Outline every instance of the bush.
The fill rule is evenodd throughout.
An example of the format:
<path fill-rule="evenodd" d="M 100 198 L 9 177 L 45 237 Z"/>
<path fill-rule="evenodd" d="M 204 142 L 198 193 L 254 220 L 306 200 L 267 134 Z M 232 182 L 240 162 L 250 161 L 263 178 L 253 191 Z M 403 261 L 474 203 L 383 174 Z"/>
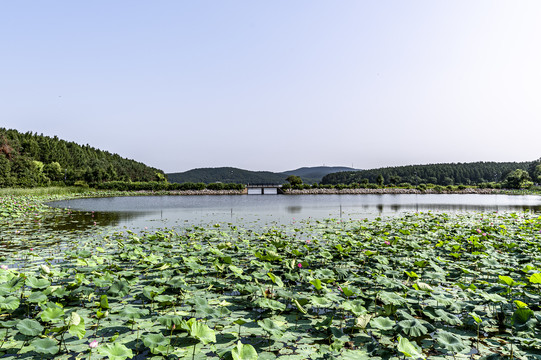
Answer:
<path fill-rule="evenodd" d="M 427 189 L 427 185 L 423 183 L 418 185 L 417 185 L 416 189 L 421 191 L 425 191 Z"/>
<path fill-rule="evenodd" d="M 224 184 L 222 183 L 211 183 L 206 185 L 206 188 L 210 190 L 223 190 L 224 188 Z"/>
<path fill-rule="evenodd" d="M 78 187 L 88 188 L 90 186 L 83 180 L 78 180 L 74 182 L 73 186 Z"/>
<path fill-rule="evenodd" d="M 457 186 L 457 189 L 460 190 L 465 190 L 466 188 L 466 186 L 462 184 L 461 184 Z"/>

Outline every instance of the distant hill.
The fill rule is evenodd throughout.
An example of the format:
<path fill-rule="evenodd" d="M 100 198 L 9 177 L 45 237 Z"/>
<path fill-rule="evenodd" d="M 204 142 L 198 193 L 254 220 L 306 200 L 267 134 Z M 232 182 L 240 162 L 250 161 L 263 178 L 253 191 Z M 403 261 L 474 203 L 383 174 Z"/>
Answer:
<path fill-rule="evenodd" d="M 286 182 L 286 178 L 290 175 L 295 175 L 301 177 L 305 183 L 309 183 L 320 182 L 325 175 L 338 171 L 350 171 L 355 169 L 344 167 L 323 167 L 305 167 L 280 173 L 276 173 L 267 171 L 252 171 L 230 167 L 204 168 L 193 169 L 185 172 L 173 173 L 167 174 L 169 182 L 181 183 L 190 182 L 198 183 L 196 182 L 210 183 L 217 182 L 228 183 L 251 184 L 282 184 Z"/>
<path fill-rule="evenodd" d="M 173 173 L 167 174 L 169 182 L 182 183 L 189 182 L 198 183 L 196 182 L 211 183 L 218 182 L 227 183 L 250 184 L 260 184 L 264 183 L 269 184 L 281 184 L 286 182 L 287 175 L 264 171 L 252 171 L 230 167 L 221 167 L 217 168 L 203 168 L 193 169 L 185 172 Z"/>
<path fill-rule="evenodd" d="M 317 167 L 302 167 L 298 169 L 283 172 L 283 174 L 290 175 L 295 175 L 301 177 L 305 183 L 312 183 L 317 182 L 317 183 L 321 182 L 322 178 L 327 175 L 333 173 L 337 172 L 350 171 L 358 171 L 358 169 L 347 167 L 338 167 L 322 166 Z"/>

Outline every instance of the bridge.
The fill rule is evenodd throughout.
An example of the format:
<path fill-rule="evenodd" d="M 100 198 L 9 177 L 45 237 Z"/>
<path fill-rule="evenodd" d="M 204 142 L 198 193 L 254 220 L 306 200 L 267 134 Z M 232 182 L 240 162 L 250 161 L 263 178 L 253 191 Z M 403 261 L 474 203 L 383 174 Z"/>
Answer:
<path fill-rule="evenodd" d="M 247 194 L 252 195 L 271 195 L 283 194 L 282 188 L 281 190 L 282 185 L 274 184 L 249 184 L 247 185 L 246 186 L 247 190 Z"/>

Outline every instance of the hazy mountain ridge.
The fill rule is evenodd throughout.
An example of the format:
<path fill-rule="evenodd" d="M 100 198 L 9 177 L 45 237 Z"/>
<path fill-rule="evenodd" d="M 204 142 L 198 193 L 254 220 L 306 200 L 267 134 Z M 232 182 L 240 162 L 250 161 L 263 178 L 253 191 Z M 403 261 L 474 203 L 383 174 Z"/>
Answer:
<path fill-rule="evenodd" d="M 286 182 L 286 178 L 290 175 L 295 175 L 301 177 L 305 183 L 309 183 L 320 182 L 324 176 L 337 171 L 352 171 L 357 170 L 346 167 L 337 167 L 321 166 L 319 167 L 304 167 L 279 173 L 267 171 L 253 171 L 230 167 L 206 168 L 200 168 L 189 170 L 185 172 L 169 173 L 167 175 L 169 181 L 178 183 L 191 182 L 200 182 L 207 183 L 220 182 L 225 183 L 260 184 L 264 183 L 273 184 L 281 184 Z"/>

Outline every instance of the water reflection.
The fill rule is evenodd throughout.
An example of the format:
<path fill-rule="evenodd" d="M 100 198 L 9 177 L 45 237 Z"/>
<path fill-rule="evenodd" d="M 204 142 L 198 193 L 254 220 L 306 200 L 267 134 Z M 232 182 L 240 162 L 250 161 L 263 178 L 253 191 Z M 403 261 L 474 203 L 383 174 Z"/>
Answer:
<path fill-rule="evenodd" d="M 153 228 L 211 224 L 221 222 L 235 222 L 249 227 L 255 224 L 289 224 L 294 221 L 307 219 L 339 218 L 344 220 L 385 216 L 393 216 L 412 211 L 421 212 L 432 211 L 436 212 L 499 211 L 526 211 L 541 212 L 541 196 L 480 195 L 445 194 L 431 195 L 314 195 L 280 196 L 255 195 L 245 196 L 153 196 L 81 199 L 51 203 L 52 207 L 69 207 L 73 210 L 81 210 L 86 217 L 92 210 L 97 223 L 139 228 L 146 227 Z M 88 219 L 80 220 L 86 224 Z"/>

